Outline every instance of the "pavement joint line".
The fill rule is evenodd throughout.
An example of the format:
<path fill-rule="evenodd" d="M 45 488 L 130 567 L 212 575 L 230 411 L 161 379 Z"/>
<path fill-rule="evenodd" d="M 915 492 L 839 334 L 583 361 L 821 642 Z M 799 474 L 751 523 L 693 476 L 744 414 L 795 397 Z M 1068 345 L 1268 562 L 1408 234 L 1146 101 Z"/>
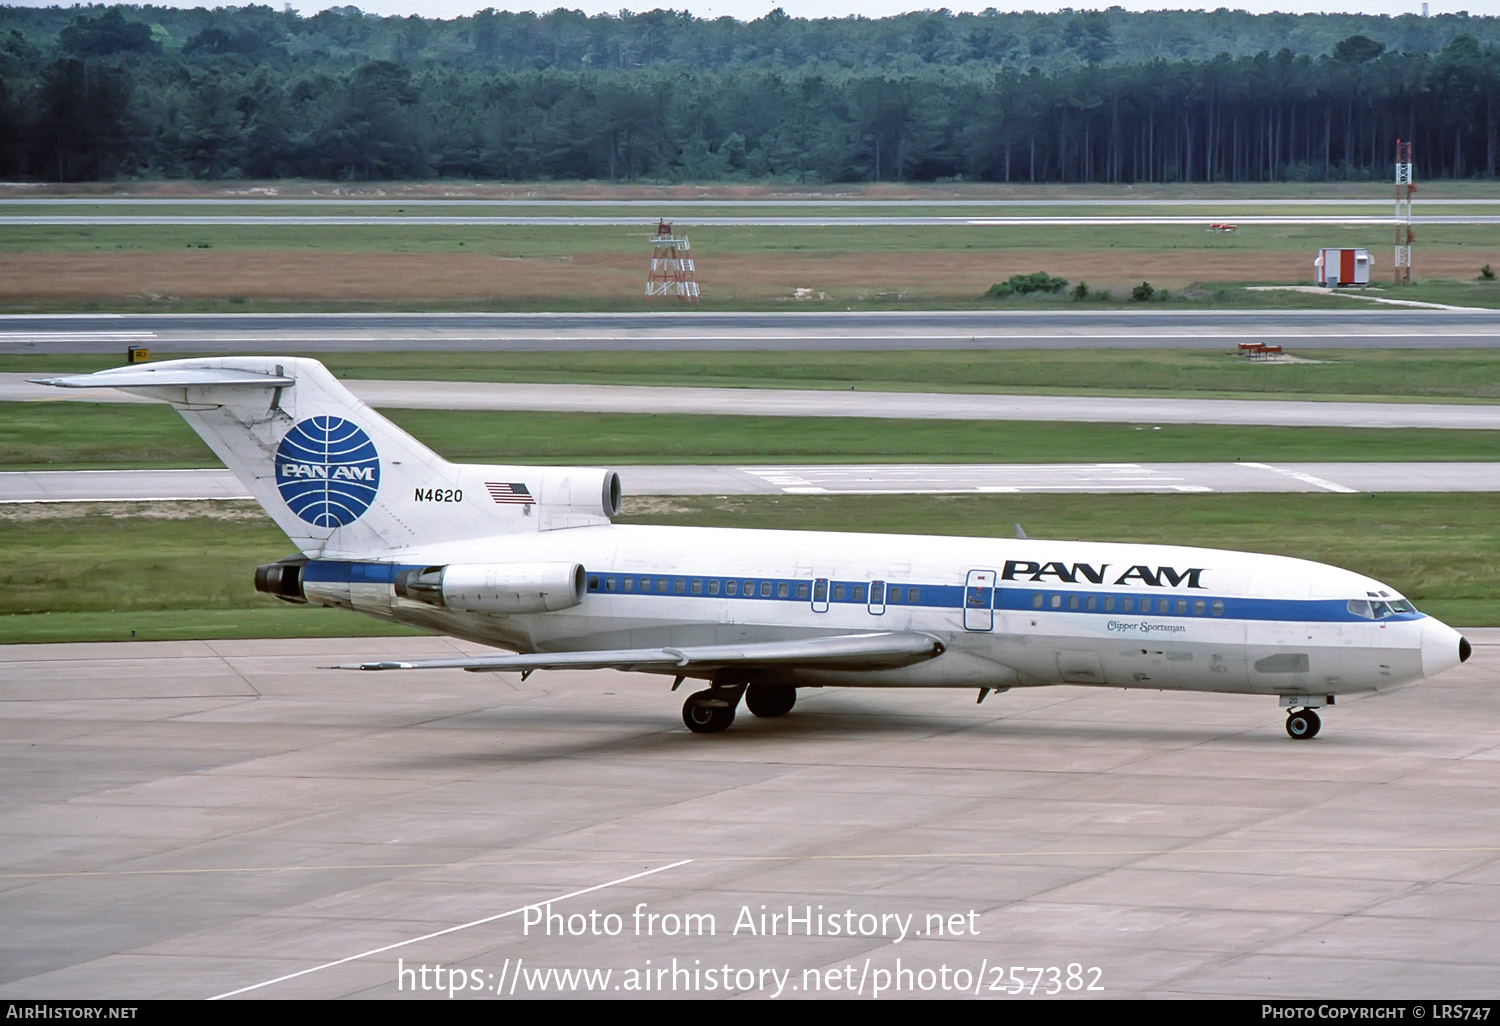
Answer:
<path fill-rule="evenodd" d="M 1279 856 L 1376 854 L 1417 855 L 1452 853 L 1500 854 L 1500 845 L 1466 846 L 1369 847 L 1308 847 L 1246 848 L 1061 849 L 955 852 L 909 852 L 809 854 L 748 854 L 697 856 L 641 874 L 548 900 L 557 901 L 689 863 L 721 864 L 738 863 L 889 861 L 1129 856 L 1148 857 L 1176 856 L 1275 855 Z M 146 876 L 199 875 L 250 873 L 393 871 L 441 869 L 611 865 L 630 860 L 619 858 L 581 859 L 540 858 L 492 862 L 468 860 L 458 862 L 278 865 L 239 867 L 0 873 L 0 880 L 30 880 Z M 547 902 L 543 901 L 500 915 L 509 915 Z M 497 916 L 477 922 L 493 921 Z"/>
<path fill-rule="evenodd" d="M 508 911 L 374 949 L 210 997 L 208 1000 L 218 1000 L 234 996 L 413 944 L 500 920 L 539 906 L 559 902 L 677 868 L 692 863 L 693 859 L 685 859 L 673 863 L 567 893 L 539 902 L 531 902 Z"/>

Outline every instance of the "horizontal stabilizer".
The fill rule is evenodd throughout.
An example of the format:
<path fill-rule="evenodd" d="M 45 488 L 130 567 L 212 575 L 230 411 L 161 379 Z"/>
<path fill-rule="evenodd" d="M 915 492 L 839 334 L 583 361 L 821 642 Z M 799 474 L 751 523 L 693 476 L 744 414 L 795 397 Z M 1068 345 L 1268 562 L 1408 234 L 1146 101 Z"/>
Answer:
<path fill-rule="evenodd" d="M 473 672 L 530 671 L 543 669 L 704 670 L 766 666 L 800 666 L 852 670 L 899 667 L 933 658 L 943 653 L 945 645 L 933 635 L 913 632 L 886 632 L 739 644 L 483 656 L 402 662 L 394 661 L 341 665 L 328 668 L 369 670 L 458 668 Z"/>
<path fill-rule="evenodd" d="M 146 365 L 119 368 L 88 374 L 72 375 L 41 379 L 31 379 L 32 383 L 67 388 L 94 388 L 189 387 L 252 386 L 265 388 L 288 387 L 296 383 L 291 377 L 233 368 L 181 365 L 190 361 L 171 361 L 156 366 Z"/>

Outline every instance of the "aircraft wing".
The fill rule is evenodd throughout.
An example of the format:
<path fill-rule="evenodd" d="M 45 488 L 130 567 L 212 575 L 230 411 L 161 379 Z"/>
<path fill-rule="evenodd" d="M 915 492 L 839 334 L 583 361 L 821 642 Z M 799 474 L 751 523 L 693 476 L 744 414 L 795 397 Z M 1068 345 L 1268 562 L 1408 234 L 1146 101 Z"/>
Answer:
<path fill-rule="evenodd" d="M 899 667 L 934 658 L 946 650 L 943 642 L 933 635 L 915 632 L 886 632 L 737 644 L 526 654 L 503 654 L 433 660 L 393 661 L 338 665 L 330 668 L 372 670 L 457 668 L 477 672 L 607 668 L 628 671 L 698 671 L 732 667 L 783 666 L 815 666 L 820 668 L 856 670 Z"/>

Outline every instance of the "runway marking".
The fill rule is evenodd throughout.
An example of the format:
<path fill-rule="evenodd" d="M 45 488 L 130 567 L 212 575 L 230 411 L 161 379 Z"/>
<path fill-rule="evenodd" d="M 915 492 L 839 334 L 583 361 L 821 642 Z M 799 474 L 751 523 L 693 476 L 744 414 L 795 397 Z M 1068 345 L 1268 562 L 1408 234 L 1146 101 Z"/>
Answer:
<path fill-rule="evenodd" d="M 1307 473 L 1285 469 L 1262 463 L 1240 462 L 1235 465 L 1264 470 L 1283 475 L 1331 492 L 1351 494 L 1358 493 L 1358 489 L 1350 488 Z"/>
<path fill-rule="evenodd" d="M 634 874 L 604 883 L 570 892 L 542 901 L 530 903 L 502 913 L 391 944 L 214 996 L 207 1000 L 217 1000 L 234 996 L 347 963 L 434 938 L 503 919 L 542 905 L 565 900 L 663 872 L 692 863 L 693 859 L 685 859 L 668 865 Z"/>
<path fill-rule="evenodd" d="M 739 467 L 741 471 L 760 479 L 787 495 L 941 495 L 1053 493 L 1095 493 L 1143 491 L 1200 494 L 1215 491 L 1209 486 L 1176 483 L 1181 479 L 1135 463 L 1063 465 L 1053 464 L 984 466 L 931 464 L 849 465 L 793 465 L 785 467 Z M 919 479 L 940 475 L 993 477 L 1020 474 L 1036 478 L 1059 473 L 1076 479 L 1081 473 L 1091 471 L 1113 472 L 1104 480 L 1090 478 L 1055 484 L 1038 483 L 1009 485 L 957 483 L 927 487 L 900 486 L 899 481 L 910 476 Z M 828 484 L 814 483 L 821 478 Z"/>
<path fill-rule="evenodd" d="M 107 340 L 154 339 L 158 336 L 154 331 L 143 330 L 117 331 L 93 331 L 83 330 L 77 331 L 0 332 L 0 340 L 36 339 L 48 341 L 69 341 L 95 339 Z"/>
<path fill-rule="evenodd" d="M 960 486 L 944 488 L 871 489 L 867 488 L 795 487 L 784 487 L 780 490 L 787 495 L 893 495 L 990 494 L 1059 493 L 1075 493 L 1090 494 L 1117 491 L 1133 492 L 1149 486 L 1139 484 L 1123 485 L 1085 484 L 1080 485 Z M 1155 490 L 1188 493 L 1211 493 L 1213 489 L 1207 486 L 1162 484 L 1154 486 Z"/>

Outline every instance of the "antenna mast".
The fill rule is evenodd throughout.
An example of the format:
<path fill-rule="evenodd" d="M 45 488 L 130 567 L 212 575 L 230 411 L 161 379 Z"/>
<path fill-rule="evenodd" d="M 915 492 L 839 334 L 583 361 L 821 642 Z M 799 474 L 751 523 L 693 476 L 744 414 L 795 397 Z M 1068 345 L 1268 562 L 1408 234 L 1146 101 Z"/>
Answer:
<path fill-rule="evenodd" d="M 1394 271 L 1395 284 L 1410 284 L 1413 234 L 1411 227 L 1411 210 L 1412 196 L 1416 189 L 1413 179 L 1412 142 L 1398 139 L 1396 143 L 1395 181 L 1396 191 L 1396 217 Z"/>

